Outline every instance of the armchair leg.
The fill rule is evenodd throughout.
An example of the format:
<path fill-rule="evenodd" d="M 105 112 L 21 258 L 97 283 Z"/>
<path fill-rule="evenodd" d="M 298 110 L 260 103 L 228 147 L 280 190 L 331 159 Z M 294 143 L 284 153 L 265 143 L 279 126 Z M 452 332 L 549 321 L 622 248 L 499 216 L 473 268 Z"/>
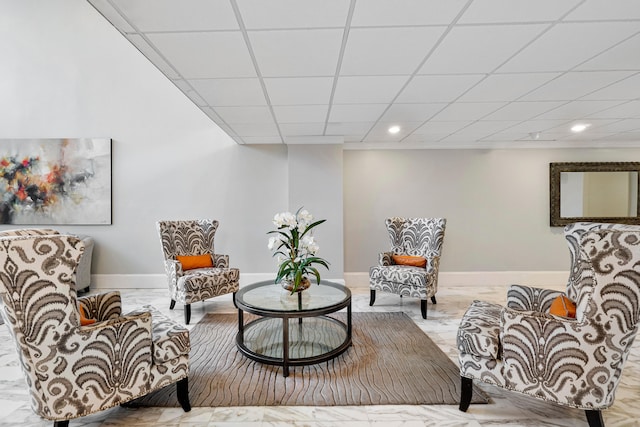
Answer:
<path fill-rule="evenodd" d="M 426 319 L 427 317 L 427 300 L 421 300 L 421 311 L 423 319 Z"/>
<path fill-rule="evenodd" d="M 177 397 L 179 402 L 181 406 L 185 412 L 190 412 L 191 406 L 189 401 L 188 386 L 188 377 L 178 381 L 176 385 L 177 389 Z"/>
<path fill-rule="evenodd" d="M 68 427 L 69 423 L 69 420 L 66 420 L 62 421 L 54 421 L 54 427 Z"/>
<path fill-rule="evenodd" d="M 190 321 L 191 313 L 191 308 L 190 304 L 185 304 L 184 309 L 184 314 L 185 324 L 188 325 Z"/>
<path fill-rule="evenodd" d="M 585 410 L 586 416 L 588 423 L 589 427 L 604 427 L 604 422 L 602 416 L 602 414 L 600 410 Z"/>
<path fill-rule="evenodd" d="M 431 297 L 431 301 L 433 304 L 437 304 L 437 302 L 435 296 L 433 296 Z"/>
<path fill-rule="evenodd" d="M 175 300 L 171 299 L 170 306 L 169 308 L 171 309 L 169 310 L 173 310 L 175 306 L 176 302 Z"/>
<path fill-rule="evenodd" d="M 470 404 L 472 396 L 472 389 L 473 383 L 472 379 L 461 376 L 461 396 L 460 400 L 459 411 L 466 412 Z"/>
<path fill-rule="evenodd" d="M 370 289 L 370 299 L 369 306 L 373 306 L 376 298 L 376 290 L 372 289 Z"/>

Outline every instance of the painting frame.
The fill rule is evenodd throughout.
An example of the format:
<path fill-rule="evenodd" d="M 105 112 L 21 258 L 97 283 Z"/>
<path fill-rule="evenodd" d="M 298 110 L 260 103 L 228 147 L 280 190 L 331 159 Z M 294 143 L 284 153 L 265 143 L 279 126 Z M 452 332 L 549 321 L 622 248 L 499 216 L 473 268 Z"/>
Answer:
<path fill-rule="evenodd" d="M 33 139 L 0 139 L 0 225 L 25 226 L 41 225 L 112 225 L 112 138 L 35 138 Z"/>

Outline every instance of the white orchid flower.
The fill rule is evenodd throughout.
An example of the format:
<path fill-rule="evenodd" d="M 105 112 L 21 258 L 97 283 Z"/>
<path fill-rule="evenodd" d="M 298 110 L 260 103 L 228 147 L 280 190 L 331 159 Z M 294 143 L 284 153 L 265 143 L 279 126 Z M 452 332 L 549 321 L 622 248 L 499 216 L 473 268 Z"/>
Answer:
<path fill-rule="evenodd" d="M 313 215 L 311 214 L 306 210 L 303 210 L 298 213 L 298 217 L 297 218 L 299 223 L 305 227 L 310 224 L 313 220 Z"/>
<path fill-rule="evenodd" d="M 271 250 L 273 250 L 277 247 L 276 246 L 280 241 L 281 240 L 277 237 L 270 237 L 269 240 L 268 244 L 268 248 Z"/>

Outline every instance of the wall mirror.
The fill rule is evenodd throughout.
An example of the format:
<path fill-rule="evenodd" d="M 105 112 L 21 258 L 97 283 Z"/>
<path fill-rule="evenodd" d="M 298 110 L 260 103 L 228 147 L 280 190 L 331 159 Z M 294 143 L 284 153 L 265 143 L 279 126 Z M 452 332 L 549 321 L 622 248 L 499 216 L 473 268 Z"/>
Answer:
<path fill-rule="evenodd" d="M 550 163 L 550 226 L 563 226 L 570 223 L 580 221 L 631 224 L 640 224 L 639 196 L 640 162 L 584 162 L 580 163 Z"/>

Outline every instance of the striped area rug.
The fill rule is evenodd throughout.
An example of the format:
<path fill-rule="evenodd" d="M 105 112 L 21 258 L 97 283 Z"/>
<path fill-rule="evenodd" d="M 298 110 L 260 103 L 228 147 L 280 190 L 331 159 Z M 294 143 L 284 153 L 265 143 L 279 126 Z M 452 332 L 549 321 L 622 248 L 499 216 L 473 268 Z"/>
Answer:
<path fill-rule="evenodd" d="M 283 377 L 282 368 L 252 361 L 240 354 L 236 347 L 237 314 L 208 314 L 191 331 L 191 343 L 189 389 L 191 404 L 195 407 L 265 406 L 281 405 L 286 406 L 306 405 L 311 406 L 390 405 L 399 404 L 418 405 L 441 404 L 459 404 L 460 381 L 458 368 L 405 313 L 353 313 L 353 344 L 346 352 L 332 360 L 314 365 L 290 368 L 290 377 Z M 140 399 L 134 403 L 141 406 L 178 407 L 174 386 L 169 386 Z M 474 386 L 473 403 L 487 403 L 486 395 Z M 334 316 L 346 316 L 343 312 Z"/>

